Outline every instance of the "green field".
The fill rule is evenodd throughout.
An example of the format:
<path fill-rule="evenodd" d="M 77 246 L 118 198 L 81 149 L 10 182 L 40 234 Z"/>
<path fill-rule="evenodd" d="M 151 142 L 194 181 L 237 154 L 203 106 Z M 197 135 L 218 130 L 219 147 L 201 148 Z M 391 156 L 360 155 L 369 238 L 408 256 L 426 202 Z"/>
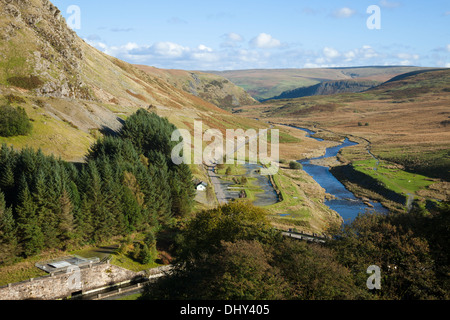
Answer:
<path fill-rule="evenodd" d="M 429 186 L 435 182 L 425 176 L 404 171 L 386 161 L 381 161 L 377 166 L 377 160 L 372 159 L 370 160 L 366 160 L 356 161 L 353 163 L 354 169 L 371 177 L 379 181 L 387 188 L 399 194 L 407 195 L 410 194 L 415 194 L 419 191 Z"/>

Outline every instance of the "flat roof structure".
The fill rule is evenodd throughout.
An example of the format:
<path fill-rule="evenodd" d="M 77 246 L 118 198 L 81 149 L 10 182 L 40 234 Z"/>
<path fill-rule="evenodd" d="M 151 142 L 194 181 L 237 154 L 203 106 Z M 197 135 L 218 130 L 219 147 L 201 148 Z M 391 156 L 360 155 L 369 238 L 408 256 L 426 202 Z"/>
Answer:
<path fill-rule="evenodd" d="M 80 268 L 94 263 L 98 263 L 100 260 L 98 257 L 86 258 L 74 255 L 72 256 L 68 256 L 55 259 L 49 261 L 39 262 L 35 264 L 36 267 L 48 273 L 51 273 L 67 271 L 68 267 L 75 266 Z"/>

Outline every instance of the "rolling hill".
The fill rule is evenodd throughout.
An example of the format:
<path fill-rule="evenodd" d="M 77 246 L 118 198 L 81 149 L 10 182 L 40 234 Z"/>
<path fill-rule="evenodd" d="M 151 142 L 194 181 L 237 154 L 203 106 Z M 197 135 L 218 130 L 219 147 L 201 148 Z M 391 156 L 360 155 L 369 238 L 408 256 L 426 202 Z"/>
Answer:
<path fill-rule="evenodd" d="M 191 71 L 167 69 L 159 69 L 154 67 L 141 65 L 136 65 L 136 67 L 144 71 L 149 75 L 163 79 L 175 87 L 183 90 L 189 93 L 213 104 L 225 110 L 230 110 L 236 107 L 258 103 L 245 90 L 237 86 L 228 80 L 218 75 L 195 71 Z"/>
<path fill-rule="evenodd" d="M 258 100 L 267 100 L 281 94 L 286 91 L 312 86 L 325 81 L 346 80 L 357 79 L 384 82 L 395 76 L 408 72 L 419 70 L 428 69 L 419 67 L 383 66 L 377 66 L 373 67 L 332 68 L 302 69 L 263 69 L 247 70 L 225 71 L 209 71 L 224 77 L 243 88 L 254 98 Z"/>
<path fill-rule="evenodd" d="M 11 1 L 0 0 L 0 103 L 23 107 L 32 120 L 34 129 L 32 135 L 7 138 L 0 138 L 0 143 L 5 142 L 19 148 L 26 146 L 40 148 L 46 153 L 53 153 L 66 160 L 81 161 L 92 142 L 105 131 L 116 130 L 121 126 L 121 121 L 140 108 L 146 108 L 166 117 L 179 128 L 191 128 L 194 119 L 202 119 L 206 128 L 210 126 L 221 129 L 241 125 L 239 119 L 215 105 L 177 87 L 177 83 L 170 83 L 168 77 L 161 76 L 166 71 L 155 72 L 151 74 L 145 72 L 135 66 L 105 54 L 87 44 L 68 27 L 58 8 L 47 0 Z M 267 125 L 256 122 L 252 124 L 257 128 Z M 244 97 L 246 96 L 240 89 L 235 91 Z M 248 125 L 248 120 L 242 119 L 246 123 L 241 126 Z"/>
<path fill-rule="evenodd" d="M 350 135 L 364 139 L 359 156 L 370 157 L 364 149 L 369 141 L 373 153 L 378 157 L 404 166 L 407 170 L 446 180 L 450 180 L 450 141 L 449 121 L 450 113 L 448 107 L 450 103 L 450 69 L 431 69 L 424 72 L 412 72 L 361 93 L 350 93 L 325 96 L 315 96 L 292 99 L 271 100 L 259 105 L 240 109 L 240 114 L 278 123 L 294 124 L 309 127 L 316 127 L 342 135 Z M 349 154 L 349 158 L 354 159 L 358 158 L 356 151 L 353 156 Z"/>

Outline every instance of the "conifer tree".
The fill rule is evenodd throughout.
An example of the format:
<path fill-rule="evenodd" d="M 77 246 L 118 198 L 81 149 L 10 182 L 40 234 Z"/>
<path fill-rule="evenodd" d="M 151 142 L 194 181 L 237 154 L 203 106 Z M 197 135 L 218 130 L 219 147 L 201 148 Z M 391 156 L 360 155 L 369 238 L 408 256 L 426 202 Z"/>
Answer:
<path fill-rule="evenodd" d="M 21 188 L 19 196 L 19 203 L 16 209 L 17 219 L 17 225 L 19 244 L 22 248 L 22 252 L 25 257 L 32 256 L 39 253 L 44 248 L 44 236 L 38 223 L 37 215 L 36 214 L 37 208 L 33 200 L 23 174 L 21 180 Z"/>
<path fill-rule="evenodd" d="M 48 178 L 44 173 L 43 169 L 39 169 L 36 174 L 35 179 L 34 185 L 32 189 L 32 197 L 36 207 L 36 212 L 37 222 L 43 234 L 45 247 L 51 248 L 56 246 L 58 243 L 57 234 L 58 236 L 57 225 L 57 221 L 56 216 L 53 210 L 56 209 L 51 205 L 50 196 L 51 192 L 49 187 Z"/>
<path fill-rule="evenodd" d="M 17 253 L 17 242 L 15 224 L 11 208 L 7 208 L 4 196 L 2 192 L 0 192 L 0 266 L 13 260 Z"/>
<path fill-rule="evenodd" d="M 71 241 L 73 237 L 74 229 L 73 204 L 72 205 L 68 192 L 64 189 L 61 196 L 60 201 L 60 208 L 58 217 L 59 223 L 58 228 L 60 241 L 66 246 L 71 244 Z"/>

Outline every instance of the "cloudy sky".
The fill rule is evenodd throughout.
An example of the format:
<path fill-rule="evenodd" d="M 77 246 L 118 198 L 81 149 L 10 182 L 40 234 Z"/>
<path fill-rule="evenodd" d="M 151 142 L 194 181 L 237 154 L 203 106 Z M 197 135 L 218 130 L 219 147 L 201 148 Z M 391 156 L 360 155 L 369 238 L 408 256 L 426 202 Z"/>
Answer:
<path fill-rule="evenodd" d="M 450 67 L 450 0 L 315 0 L 229 0 L 225 1 L 211 0 L 126 0 L 52 0 L 78 35 L 91 45 L 108 54 L 132 63 L 144 64 L 162 68 L 194 70 L 222 70 L 264 68 L 292 68 L 385 65 L 409 65 L 439 67 Z"/>

